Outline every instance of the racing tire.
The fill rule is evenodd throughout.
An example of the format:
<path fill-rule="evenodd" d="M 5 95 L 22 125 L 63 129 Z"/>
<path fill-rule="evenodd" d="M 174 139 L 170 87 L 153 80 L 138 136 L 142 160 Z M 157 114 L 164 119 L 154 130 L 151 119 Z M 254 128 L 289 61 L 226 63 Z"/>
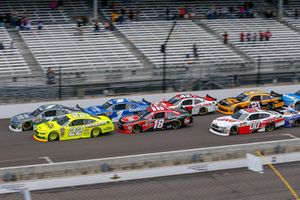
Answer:
<path fill-rule="evenodd" d="M 179 129 L 181 126 L 181 122 L 179 120 L 175 120 L 177 121 L 172 122 L 172 128 L 175 129 Z"/>
<path fill-rule="evenodd" d="M 230 130 L 229 134 L 232 135 L 238 135 L 239 131 L 238 132 L 238 127 L 236 126 L 234 126 L 230 128 Z"/>
<path fill-rule="evenodd" d="M 296 119 L 295 121 L 294 119 L 293 126 L 294 127 L 300 127 L 300 119 Z"/>
<path fill-rule="evenodd" d="M 132 133 L 135 134 L 137 134 L 141 132 L 142 131 L 142 127 L 139 125 L 134 125 L 132 129 Z"/>
<path fill-rule="evenodd" d="M 52 142 L 55 141 L 59 140 L 59 134 L 56 132 L 51 132 L 48 137 L 48 141 Z"/>
<path fill-rule="evenodd" d="M 267 105 L 267 109 L 270 110 L 271 110 L 275 109 L 275 104 L 273 103 L 271 103 Z"/>
<path fill-rule="evenodd" d="M 300 102 L 299 101 L 294 104 L 294 108 L 296 108 L 300 106 Z"/>
<path fill-rule="evenodd" d="M 266 128 L 266 131 L 270 132 L 274 130 L 275 128 L 275 127 L 274 123 L 270 123 L 266 126 L 265 130 Z"/>
<path fill-rule="evenodd" d="M 28 121 L 26 122 L 24 122 L 22 126 L 22 130 L 25 131 L 33 130 L 33 126 L 32 122 Z"/>
<path fill-rule="evenodd" d="M 93 128 L 91 132 L 91 137 L 95 138 L 100 136 L 102 132 L 103 131 L 99 128 Z"/>
<path fill-rule="evenodd" d="M 201 107 L 199 111 L 199 115 L 206 115 L 208 113 L 208 109 L 205 107 Z"/>

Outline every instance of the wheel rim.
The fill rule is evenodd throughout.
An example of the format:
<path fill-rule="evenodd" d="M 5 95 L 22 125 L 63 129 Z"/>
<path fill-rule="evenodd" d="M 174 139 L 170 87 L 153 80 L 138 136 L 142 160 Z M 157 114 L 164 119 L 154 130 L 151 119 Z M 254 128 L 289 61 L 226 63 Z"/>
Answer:
<path fill-rule="evenodd" d="M 137 125 L 133 127 L 132 132 L 136 134 L 139 133 L 140 133 L 141 129 L 141 127 Z"/>
<path fill-rule="evenodd" d="M 300 120 L 295 120 L 293 124 L 293 126 L 298 127 L 300 126 Z"/>
<path fill-rule="evenodd" d="M 54 132 L 55 133 L 50 133 L 49 138 L 50 141 L 54 141 L 58 139 L 58 134 Z"/>
<path fill-rule="evenodd" d="M 274 125 L 272 124 L 268 124 L 266 128 L 267 131 L 273 131 L 274 129 Z"/>
<path fill-rule="evenodd" d="M 27 131 L 31 129 L 32 125 L 30 122 L 25 122 L 23 125 L 23 130 Z"/>
<path fill-rule="evenodd" d="M 181 124 L 179 121 L 175 121 L 174 123 L 173 121 L 173 129 L 177 129 L 180 128 Z"/>
<path fill-rule="evenodd" d="M 100 134 L 100 130 L 98 129 L 93 129 L 92 132 L 92 137 L 98 137 Z"/>
<path fill-rule="evenodd" d="M 206 108 L 201 108 L 199 113 L 200 115 L 204 115 L 208 113 L 206 112 L 208 112 Z"/>
<path fill-rule="evenodd" d="M 237 135 L 238 134 L 238 130 L 237 127 L 232 127 L 230 130 L 230 135 Z"/>

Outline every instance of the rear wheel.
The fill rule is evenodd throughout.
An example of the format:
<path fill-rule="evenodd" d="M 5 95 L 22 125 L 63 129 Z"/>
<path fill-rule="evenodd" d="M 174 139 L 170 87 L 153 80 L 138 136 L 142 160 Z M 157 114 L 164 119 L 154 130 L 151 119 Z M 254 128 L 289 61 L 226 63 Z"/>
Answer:
<path fill-rule="evenodd" d="M 271 110 L 275 109 L 275 104 L 273 103 L 271 103 L 267 105 L 267 109 Z"/>
<path fill-rule="evenodd" d="M 132 133 L 137 134 L 141 132 L 142 131 L 142 127 L 139 125 L 134 125 L 134 127 L 132 129 Z"/>
<path fill-rule="evenodd" d="M 293 123 L 294 128 L 295 127 L 299 127 L 300 125 L 300 119 L 296 119 Z"/>
<path fill-rule="evenodd" d="M 230 131 L 230 135 L 237 135 L 238 133 L 238 127 L 236 126 L 232 126 L 234 127 L 231 127 Z"/>
<path fill-rule="evenodd" d="M 51 132 L 48 137 L 48 140 L 52 142 L 53 141 L 57 141 L 59 138 L 59 134 L 56 132 Z"/>
<path fill-rule="evenodd" d="M 267 129 L 265 130 L 269 132 L 274 130 L 275 128 L 275 127 L 274 123 L 271 123 L 267 125 L 265 129 Z"/>
<path fill-rule="evenodd" d="M 93 138 L 100 136 L 100 135 L 102 132 L 100 128 L 93 128 L 91 132 L 91 137 L 95 137 Z"/>
<path fill-rule="evenodd" d="M 179 129 L 181 126 L 181 122 L 177 120 L 173 122 L 172 123 L 172 128 L 175 129 Z"/>
<path fill-rule="evenodd" d="M 22 126 L 22 130 L 24 131 L 28 131 L 33 129 L 33 125 L 32 122 L 26 121 L 28 122 L 24 122 Z"/>
<path fill-rule="evenodd" d="M 200 115 L 206 115 L 208 113 L 208 109 L 206 107 L 202 107 L 201 109 L 200 107 L 199 114 Z"/>

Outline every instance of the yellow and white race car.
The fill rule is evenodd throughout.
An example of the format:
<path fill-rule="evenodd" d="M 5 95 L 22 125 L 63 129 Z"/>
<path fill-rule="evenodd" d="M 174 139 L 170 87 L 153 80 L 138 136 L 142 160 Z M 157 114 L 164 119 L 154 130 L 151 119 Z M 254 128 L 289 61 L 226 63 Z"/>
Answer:
<path fill-rule="evenodd" d="M 95 117 L 85 113 L 81 112 L 75 112 L 66 115 L 58 120 L 42 123 L 36 126 L 34 130 L 34 139 L 41 142 L 44 142 L 60 140 L 67 140 L 83 138 L 96 137 L 100 136 L 102 134 L 114 131 L 114 125 L 110 118 L 106 116 L 99 116 Z"/>

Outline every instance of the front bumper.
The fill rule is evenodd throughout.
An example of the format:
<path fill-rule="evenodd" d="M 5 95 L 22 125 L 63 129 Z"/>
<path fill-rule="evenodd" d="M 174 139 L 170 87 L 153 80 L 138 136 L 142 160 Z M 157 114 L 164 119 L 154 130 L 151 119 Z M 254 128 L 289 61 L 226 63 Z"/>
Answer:
<path fill-rule="evenodd" d="M 233 112 L 235 111 L 231 110 L 231 107 L 223 106 L 219 104 L 217 106 L 217 111 L 223 114 L 227 114 L 230 115 L 235 113 Z"/>
<path fill-rule="evenodd" d="M 211 128 L 210 127 L 209 131 L 214 134 L 220 136 L 229 136 L 229 133 L 220 132 L 215 130 Z"/>
<path fill-rule="evenodd" d="M 9 125 L 9 129 L 14 132 L 22 132 L 22 128 L 16 128 L 11 125 Z"/>
<path fill-rule="evenodd" d="M 39 142 L 48 142 L 48 140 L 40 137 L 36 135 L 33 135 L 33 139 Z"/>

